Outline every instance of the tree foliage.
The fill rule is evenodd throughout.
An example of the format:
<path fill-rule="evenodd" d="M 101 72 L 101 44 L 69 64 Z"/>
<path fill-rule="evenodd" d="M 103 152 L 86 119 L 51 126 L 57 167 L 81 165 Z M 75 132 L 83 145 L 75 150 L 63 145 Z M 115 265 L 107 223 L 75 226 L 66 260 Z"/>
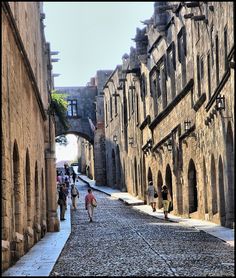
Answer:
<path fill-rule="evenodd" d="M 55 91 L 53 91 L 52 90 L 51 95 L 50 112 L 58 117 L 59 122 L 61 123 L 65 130 L 66 130 L 70 127 L 69 126 L 68 120 L 66 114 L 68 105 L 66 99 L 65 101 L 66 94 L 60 94 Z"/>
<path fill-rule="evenodd" d="M 56 138 L 55 140 L 57 144 L 58 143 L 61 145 L 67 146 L 68 145 L 68 141 L 66 136 L 65 135 L 61 135 L 57 137 Z"/>

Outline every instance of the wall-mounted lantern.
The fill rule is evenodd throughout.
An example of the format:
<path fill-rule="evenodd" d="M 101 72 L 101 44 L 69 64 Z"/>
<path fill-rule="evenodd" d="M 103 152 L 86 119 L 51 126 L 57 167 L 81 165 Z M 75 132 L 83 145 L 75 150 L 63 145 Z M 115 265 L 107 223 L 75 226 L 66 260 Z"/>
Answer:
<path fill-rule="evenodd" d="M 129 144 L 132 145 L 134 144 L 134 138 L 133 137 L 129 137 Z"/>
<path fill-rule="evenodd" d="M 187 121 L 184 121 L 184 129 L 186 133 L 190 128 L 191 126 L 191 120 L 190 122 L 187 118 Z"/>
<path fill-rule="evenodd" d="M 152 139 L 149 139 L 147 142 L 147 147 L 150 151 L 152 149 L 153 143 Z"/>
<path fill-rule="evenodd" d="M 216 102 L 216 108 L 217 110 L 221 110 L 224 109 L 225 111 L 225 96 L 223 96 L 219 95 L 218 97 L 217 95 Z"/>
<path fill-rule="evenodd" d="M 116 143 L 118 139 L 117 140 L 117 135 L 113 135 L 113 141 Z"/>
<path fill-rule="evenodd" d="M 168 139 L 167 144 L 167 149 L 168 151 L 172 151 L 172 140 L 170 139 Z"/>

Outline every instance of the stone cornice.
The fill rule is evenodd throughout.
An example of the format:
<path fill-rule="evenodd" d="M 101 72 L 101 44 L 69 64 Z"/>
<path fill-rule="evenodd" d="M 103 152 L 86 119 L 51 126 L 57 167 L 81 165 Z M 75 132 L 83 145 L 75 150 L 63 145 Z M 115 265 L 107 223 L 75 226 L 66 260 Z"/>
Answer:
<path fill-rule="evenodd" d="M 41 97 L 36 80 L 30 63 L 23 43 L 19 33 L 19 31 L 15 23 L 15 21 L 9 5 L 8 2 L 2 2 L 2 7 L 4 11 L 9 22 L 11 28 L 18 48 L 22 56 L 28 75 L 35 93 L 36 98 L 42 117 L 44 121 L 47 120 L 47 116 L 44 109 L 43 104 Z"/>
<path fill-rule="evenodd" d="M 150 115 L 147 115 L 143 122 L 141 124 L 139 128 L 141 129 L 139 130 L 143 130 L 147 124 L 148 126 L 150 122 Z"/>
<path fill-rule="evenodd" d="M 209 110 L 213 104 L 216 98 L 223 88 L 227 81 L 230 76 L 230 69 L 228 69 L 223 76 L 219 84 L 215 90 L 215 91 L 208 103 L 205 109 L 207 110 L 205 111 L 209 111 Z"/>

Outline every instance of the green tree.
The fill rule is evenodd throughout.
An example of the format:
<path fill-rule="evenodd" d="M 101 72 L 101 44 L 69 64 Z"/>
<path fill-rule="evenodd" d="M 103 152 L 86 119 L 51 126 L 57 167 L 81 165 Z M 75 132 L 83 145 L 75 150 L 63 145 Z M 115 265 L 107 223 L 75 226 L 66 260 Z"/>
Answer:
<path fill-rule="evenodd" d="M 61 145 L 67 146 L 68 145 L 68 141 L 66 136 L 64 134 L 62 135 L 58 135 L 60 136 L 56 137 L 55 142 L 60 144 Z"/>
<path fill-rule="evenodd" d="M 68 120 L 66 114 L 68 105 L 66 99 L 65 101 L 66 94 L 60 94 L 55 91 L 52 91 L 51 94 L 51 101 L 49 110 L 51 114 L 52 114 L 56 115 L 60 123 L 61 123 L 65 130 L 68 130 L 69 126 Z"/>

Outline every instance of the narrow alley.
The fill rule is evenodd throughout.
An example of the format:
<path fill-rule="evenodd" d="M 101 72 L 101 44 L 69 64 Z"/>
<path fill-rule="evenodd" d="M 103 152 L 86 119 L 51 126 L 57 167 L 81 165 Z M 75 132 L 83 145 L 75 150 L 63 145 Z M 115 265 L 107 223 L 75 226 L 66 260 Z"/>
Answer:
<path fill-rule="evenodd" d="M 72 228 L 70 236 L 63 249 L 50 275 L 51 276 L 168 276 L 234 276 L 234 248 L 225 244 L 224 242 L 202 231 L 175 223 L 158 219 L 135 210 L 118 200 L 94 190 L 94 193 L 98 201 L 98 206 L 95 210 L 94 217 L 94 222 L 90 224 L 84 205 L 84 199 L 88 186 L 81 182 L 77 184 L 80 194 L 78 205 L 78 210 L 71 210 L 71 220 Z"/>

